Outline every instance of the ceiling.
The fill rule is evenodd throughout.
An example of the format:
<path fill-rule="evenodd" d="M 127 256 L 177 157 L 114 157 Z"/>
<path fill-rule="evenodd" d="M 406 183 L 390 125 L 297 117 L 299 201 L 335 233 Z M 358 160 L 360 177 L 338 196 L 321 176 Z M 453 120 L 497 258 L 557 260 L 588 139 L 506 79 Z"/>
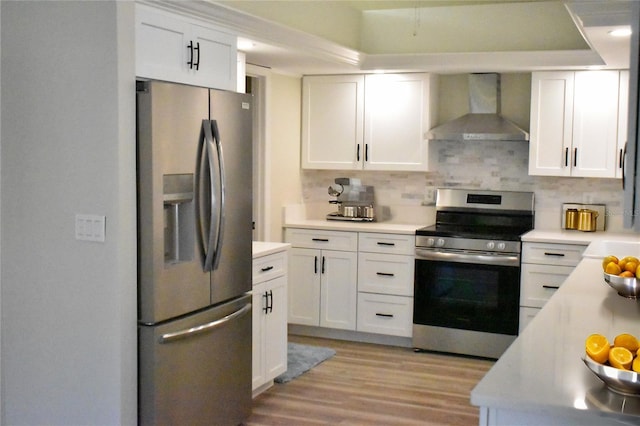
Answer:
<path fill-rule="evenodd" d="M 379 69 L 393 71 L 421 71 L 445 73 L 530 71 L 547 69 L 628 68 L 629 39 L 609 37 L 608 30 L 630 25 L 631 0 L 416 0 L 412 1 L 342 0 L 292 0 L 280 1 L 262 0 L 204 1 L 191 8 L 218 24 L 240 35 L 239 49 L 244 52 L 248 63 L 295 75 L 361 72 L 371 72 Z"/>

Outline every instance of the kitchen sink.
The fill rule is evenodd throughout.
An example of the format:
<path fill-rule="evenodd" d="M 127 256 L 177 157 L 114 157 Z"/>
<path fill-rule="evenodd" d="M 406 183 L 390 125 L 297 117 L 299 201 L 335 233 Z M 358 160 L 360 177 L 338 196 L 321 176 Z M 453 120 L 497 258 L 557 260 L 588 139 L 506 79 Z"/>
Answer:
<path fill-rule="evenodd" d="M 640 258 L 640 236 L 633 236 L 626 240 L 622 239 L 608 240 L 597 240 L 592 242 L 587 248 L 583 254 L 583 257 L 588 258 L 601 258 L 608 255 L 614 255 L 619 257 L 630 256 L 635 256 Z"/>

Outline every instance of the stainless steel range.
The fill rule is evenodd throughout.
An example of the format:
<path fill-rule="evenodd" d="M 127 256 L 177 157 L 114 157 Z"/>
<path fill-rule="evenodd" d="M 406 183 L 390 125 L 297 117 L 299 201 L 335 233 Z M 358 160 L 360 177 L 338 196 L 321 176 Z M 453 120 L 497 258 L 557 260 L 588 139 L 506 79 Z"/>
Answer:
<path fill-rule="evenodd" d="M 530 192 L 492 191 L 460 189 L 438 189 L 436 203 L 436 224 L 416 231 L 416 254 L 414 288 L 413 345 L 416 349 L 433 350 L 493 358 L 498 358 L 517 337 L 519 321 L 521 235 L 534 227 L 534 194 Z"/>

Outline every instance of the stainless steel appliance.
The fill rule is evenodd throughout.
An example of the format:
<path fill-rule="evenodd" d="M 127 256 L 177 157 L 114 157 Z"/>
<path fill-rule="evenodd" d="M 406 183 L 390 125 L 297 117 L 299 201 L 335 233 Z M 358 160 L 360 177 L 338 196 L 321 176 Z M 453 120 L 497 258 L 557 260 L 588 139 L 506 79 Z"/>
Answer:
<path fill-rule="evenodd" d="M 468 75 L 469 93 L 469 113 L 431 129 L 428 134 L 429 140 L 472 141 L 494 140 L 499 141 L 529 141 L 528 133 L 500 114 L 501 102 L 500 75 L 495 73 L 480 73 Z"/>
<path fill-rule="evenodd" d="M 534 227 L 534 194 L 529 192 L 490 191 L 457 189 L 438 189 L 436 201 L 436 224 L 416 231 L 416 251 L 414 289 L 413 344 L 415 348 L 494 358 L 498 358 L 515 339 L 518 333 L 519 317 L 521 235 Z"/>
<path fill-rule="evenodd" d="M 623 167 L 623 178 L 622 183 L 624 194 L 624 201 L 623 220 L 625 228 L 631 228 L 636 232 L 640 232 L 640 129 L 639 121 L 640 103 L 640 83 L 639 79 L 640 71 L 640 2 L 632 2 L 631 24 L 632 32 L 630 44 L 628 115 L 628 124 L 627 141 L 625 148 Z"/>
<path fill-rule="evenodd" d="M 330 213 L 326 216 L 326 220 L 361 221 L 375 221 L 374 208 L 374 190 L 373 186 L 362 185 L 360 179 L 346 178 L 336 178 L 335 183 L 328 188 L 329 195 L 336 197 L 335 200 L 330 200 L 329 203 L 337 205 L 338 211 Z"/>
<path fill-rule="evenodd" d="M 247 294 L 251 289 L 252 195 L 251 158 L 251 96 L 155 81 L 138 82 L 137 101 L 138 245 L 138 307 L 139 421 L 140 425 L 229 425 L 240 424 L 249 416 L 251 408 L 251 297 Z"/>

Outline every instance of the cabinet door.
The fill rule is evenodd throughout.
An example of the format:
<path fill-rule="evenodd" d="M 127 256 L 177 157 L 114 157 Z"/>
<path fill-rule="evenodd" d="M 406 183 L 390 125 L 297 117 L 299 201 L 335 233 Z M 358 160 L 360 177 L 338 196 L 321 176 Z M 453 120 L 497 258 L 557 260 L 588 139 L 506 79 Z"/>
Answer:
<path fill-rule="evenodd" d="M 265 349 L 264 353 L 266 380 L 271 380 L 287 370 L 287 279 L 285 275 L 267 282 L 265 290 L 268 294 L 268 308 L 264 317 L 265 321 L 264 326 Z"/>
<path fill-rule="evenodd" d="M 252 295 L 252 389 L 254 390 L 268 381 L 265 375 L 265 369 L 264 326 L 265 309 L 267 305 L 267 300 L 265 292 L 265 283 L 253 286 Z"/>
<path fill-rule="evenodd" d="M 290 285 L 288 289 L 289 297 L 288 322 L 298 324 L 316 326 L 320 325 L 320 277 L 322 256 L 320 250 L 300 248 L 292 248 L 290 252 L 288 273 Z"/>
<path fill-rule="evenodd" d="M 203 87 L 216 88 L 232 91 L 236 91 L 237 85 L 237 55 L 236 38 L 231 35 L 196 25 L 191 26 L 191 41 L 199 48 L 198 57 L 198 69 L 188 69 L 188 71 L 193 77 L 192 83 Z"/>
<path fill-rule="evenodd" d="M 619 71 L 583 71 L 575 73 L 574 98 L 572 162 L 573 162 L 572 176 L 589 177 L 615 177 L 617 146 L 619 75 Z"/>
<path fill-rule="evenodd" d="M 187 48 L 190 30 L 190 24 L 184 21 L 176 19 L 168 14 L 157 12 L 150 8 L 136 4 L 136 26 L 135 30 L 136 52 L 136 76 L 141 77 L 180 82 L 184 79 L 187 68 Z"/>
<path fill-rule="evenodd" d="M 628 101 L 629 79 L 629 71 L 625 70 L 620 72 L 620 80 L 618 106 L 618 132 L 617 139 L 618 143 L 617 148 L 616 172 L 615 177 L 621 179 L 622 177 L 624 154 L 625 147 L 628 136 L 628 131 L 627 127 L 628 123 Z"/>
<path fill-rule="evenodd" d="M 364 75 L 342 75 L 340 76 L 319 76 L 307 77 L 303 78 L 302 111 L 302 169 L 360 169 L 363 156 L 363 123 Z"/>
<path fill-rule="evenodd" d="M 322 255 L 321 305 L 320 326 L 339 329 L 356 330 L 357 279 L 357 253 L 327 250 L 323 250 Z"/>
<path fill-rule="evenodd" d="M 571 158 L 574 79 L 574 72 L 533 72 L 532 77 L 529 164 L 529 175 L 558 176 L 569 176 L 571 172 Z"/>
<path fill-rule="evenodd" d="M 437 89 L 431 87 L 431 78 L 429 74 L 378 74 L 365 76 L 365 97 L 364 136 L 365 150 L 363 168 L 371 170 L 395 170 L 428 171 L 428 142 L 424 137 L 431 124 L 430 92 Z"/>

